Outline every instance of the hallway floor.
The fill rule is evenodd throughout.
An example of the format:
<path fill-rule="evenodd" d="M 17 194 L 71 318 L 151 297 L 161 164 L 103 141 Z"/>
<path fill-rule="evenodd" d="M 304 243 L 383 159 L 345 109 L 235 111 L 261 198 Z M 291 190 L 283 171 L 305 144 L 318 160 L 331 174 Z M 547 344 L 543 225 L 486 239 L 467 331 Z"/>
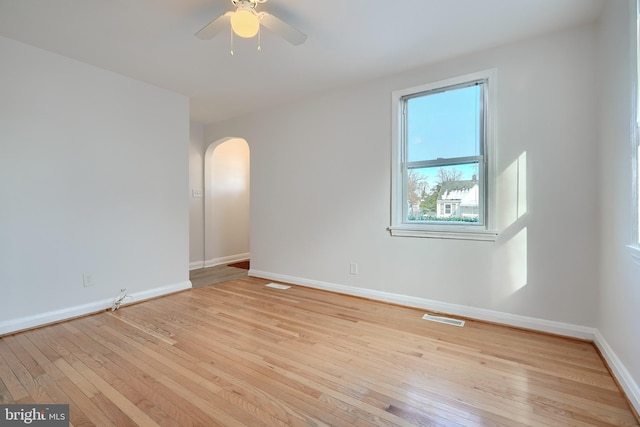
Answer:
<path fill-rule="evenodd" d="M 227 265 L 219 265 L 217 266 L 193 270 L 190 271 L 189 278 L 194 289 L 232 280 L 243 278 L 248 276 L 248 270 L 241 268 L 231 267 Z"/>

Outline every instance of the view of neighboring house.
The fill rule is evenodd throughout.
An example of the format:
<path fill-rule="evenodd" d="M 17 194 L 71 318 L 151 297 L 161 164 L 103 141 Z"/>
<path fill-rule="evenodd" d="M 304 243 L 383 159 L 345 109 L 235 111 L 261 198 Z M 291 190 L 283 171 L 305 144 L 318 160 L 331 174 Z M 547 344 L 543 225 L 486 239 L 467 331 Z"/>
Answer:
<path fill-rule="evenodd" d="M 437 200 L 437 205 L 436 218 L 461 218 L 469 220 L 477 220 L 479 216 L 479 188 L 477 180 L 462 180 L 460 181 L 450 181 L 442 183 L 440 189 Z"/>

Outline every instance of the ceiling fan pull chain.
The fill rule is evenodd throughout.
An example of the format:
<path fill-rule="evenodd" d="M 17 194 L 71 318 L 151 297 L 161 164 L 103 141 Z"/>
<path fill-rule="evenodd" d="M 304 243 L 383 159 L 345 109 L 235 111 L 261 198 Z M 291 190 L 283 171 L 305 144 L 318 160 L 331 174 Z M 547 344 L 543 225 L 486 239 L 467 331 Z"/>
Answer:
<path fill-rule="evenodd" d="M 258 29 L 258 44 L 257 51 L 260 52 L 261 50 L 261 26 L 259 26 Z"/>
<path fill-rule="evenodd" d="M 234 55 L 233 46 L 233 35 L 234 33 L 232 28 L 230 25 L 230 55 L 232 56 Z"/>

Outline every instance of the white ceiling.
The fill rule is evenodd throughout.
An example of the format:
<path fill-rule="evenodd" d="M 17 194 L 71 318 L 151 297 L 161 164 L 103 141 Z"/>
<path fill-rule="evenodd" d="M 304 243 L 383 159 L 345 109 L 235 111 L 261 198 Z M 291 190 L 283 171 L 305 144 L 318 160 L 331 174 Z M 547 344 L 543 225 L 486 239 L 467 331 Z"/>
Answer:
<path fill-rule="evenodd" d="M 295 47 L 266 30 L 262 32 L 262 51 L 257 53 L 257 41 L 235 38 L 234 55 L 229 54 L 229 33 L 225 31 L 208 42 L 194 38 L 194 33 L 220 14 L 233 8 L 230 0 L 0 0 L 0 35 L 20 41 L 186 95 L 191 99 L 191 119 L 204 124 L 229 118 L 362 80 L 370 79 L 538 34 L 592 21 L 600 14 L 604 0 L 368 0 L 271 0 L 257 7 L 288 22 L 308 35 L 306 43 Z"/>

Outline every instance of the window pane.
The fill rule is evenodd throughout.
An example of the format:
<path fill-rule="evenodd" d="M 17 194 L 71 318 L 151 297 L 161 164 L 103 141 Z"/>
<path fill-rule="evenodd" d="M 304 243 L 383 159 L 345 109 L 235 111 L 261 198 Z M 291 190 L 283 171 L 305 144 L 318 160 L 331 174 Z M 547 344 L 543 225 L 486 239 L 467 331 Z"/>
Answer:
<path fill-rule="evenodd" d="M 480 127 L 481 83 L 472 86 L 449 90 L 407 99 L 407 158 L 408 162 L 473 156 L 480 156 Z"/>
<path fill-rule="evenodd" d="M 431 221 L 453 223 L 477 223 L 481 221 L 480 214 L 479 167 L 478 163 L 460 165 L 409 169 L 407 175 L 407 221 Z"/>

